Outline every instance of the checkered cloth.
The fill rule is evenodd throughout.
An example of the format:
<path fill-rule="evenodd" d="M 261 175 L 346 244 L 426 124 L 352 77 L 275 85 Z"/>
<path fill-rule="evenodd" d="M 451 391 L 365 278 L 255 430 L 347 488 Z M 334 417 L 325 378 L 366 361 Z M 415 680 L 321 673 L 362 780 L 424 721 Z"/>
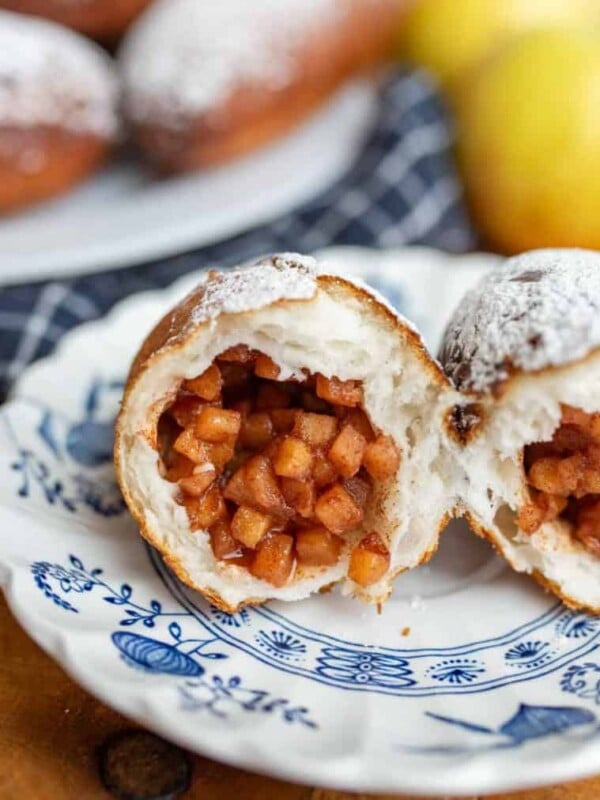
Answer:
<path fill-rule="evenodd" d="M 262 253 L 284 250 L 307 252 L 332 244 L 388 247 L 418 243 L 460 252 L 473 246 L 473 236 L 461 200 L 461 194 L 450 156 L 451 132 L 448 117 L 428 80 L 421 73 L 406 73 L 395 78 L 383 89 L 378 120 L 356 163 L 342 179 L 305 205 L 272 222 L 219 243 L 183 255 L 129 268 L 66 280 L 15 286 L 0 290 L 0 400 L 27 364 L 49 353 L 67 330 L 105 314 L 115 303 L 134 292 L 167 286 L 180 276 L 205 265 L 232 265 Z"/>

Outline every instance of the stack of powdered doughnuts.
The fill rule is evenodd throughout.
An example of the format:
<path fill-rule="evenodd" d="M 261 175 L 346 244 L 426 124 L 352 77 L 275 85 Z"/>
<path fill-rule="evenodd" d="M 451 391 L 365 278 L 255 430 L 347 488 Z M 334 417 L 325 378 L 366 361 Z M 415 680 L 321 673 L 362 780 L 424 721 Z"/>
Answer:
<path fill-rule="evenodd" d="M 88 175 L 107 158 L 118 142 L 130 137 L 148 162 L 163 173 L 181 172 L 218 164 L 245 154 L 289 131 L 331 94 L 346 78 L 384 63 L 391 54 L 401 0 L 221 0 L 43 0 L 0 0 L 0 214 L 57 195 Z M 124 35 L 115 58 L 86 36 L 111 46 Z"/>
<path fill-rule="evenodd" d="M 367 287 L 323 271 L 312 258 L 291 254 L 274 255 L 237 270 L 212 274 L 159 322 L 141 347 L 130 372 L 116 430 L 115 463 L 123 495 L 142 532 L 181 579 L 226 611 L 274 598 L 291 602 L 340 582 L 344 592 L 374 603 L 388 598 L 395 577 L 431 558 L 447 518 L 465 516 L 476 532 L 489 538 L 516 571 L 529 573 L 568 604 L 600 614 L 600 253 L 572 250 L 540 250 L 506 261 L 463 298 L 446 332 L 439 363 L 428 354 L 416 330 Z"/>

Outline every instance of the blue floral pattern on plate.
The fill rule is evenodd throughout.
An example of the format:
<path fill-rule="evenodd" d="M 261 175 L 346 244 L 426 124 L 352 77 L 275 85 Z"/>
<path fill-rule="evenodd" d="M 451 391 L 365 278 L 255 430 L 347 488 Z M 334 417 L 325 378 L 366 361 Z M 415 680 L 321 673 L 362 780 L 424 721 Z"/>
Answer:
<path fill-rule="evenodd" d="M 80 595 L 97 590 L 101 591 L 103 602 L 119 608 L 119 626 L 130 628 L 136 625 L 146 628 L 155 628 L 166 620 L 170 620 L 166 629 L 167 641 L 135 632 L 120 630 L 113 631 L 110 638 L 120 657 L 126 665 L 149 674 L 166 675 L 188 679 L 176 687 L 182 703 L 187 710 L 206 711 L 221 717 L 226 716 L 226 708 L 236 707 L 246 711 L 269 713 L 280 712 L 283 721 L 317 729 L 317 725 L 305 707 L 295 707 L 285 698 L 273 697 L 269 691 L 247 689 L 238 675 L 225 678 L 218 674 L 206 674 L 206 668 L 202 662 L 227 659 L 228 655 L 215 647 L 219 642 L 218 638 L 187 638 L 183 636 L 182 621 L 191 617 L 184 611 L 166 611 L 158 600 L 152 598 L 146 605 L 135 601 L 133 588 L 127 584 L 114 587 L 103 578 L 104 571 L 100 568 L 87 570 L 80 559 L 74 555 L 69 555 L 69 566 L 35 561 L 31 566 L 31 572 L 36 586 L 62 610 L 78 614 L 80 610 L 72 601 L 64 600 L 61 595 Z"/>
<path fill-rule="evenodd" d="M 124 663 L 133 668 L 150 674 L 165 675 L 187 679 L 176 687 L 184 709 L 191 711 L 205 711 L 221 717 L 226 716 L 228 707 L 267 713 L 280 711 L 285 722 L 296 722 L 314 730 L 318 727 L 306 707 L 294 707 L 288 699 L 272 697 L 267 691 L 247 689 L 239 676 L 224 678 L 218 674 L 206 675 L 206 667 L 200 662 L 227 659 L 226 648 L 218 637 L 188 638 L 183 635 L 182 622 L 196 621 L 189 611 L 165 611 L 161 603 L 153 598 L 146 605 L 135 601 L 132 587 L 125 583 L 115 588 L 104 580 L 102 568 L 87 570 L 80 559 L 71 554 L 68 566 L 34 561 L 31 571 L 35 584 L 48 598 L 65 611 L 78 614 L 80 609 L 61 596 L 80 595 L 100 589 L 103 602 L 120 608 L 120 626 L 129 628 L 136 625 L 151 629 L 164 620 L 169 621 L 166 629 L 167 641 L 127 630 L 116 630 L 111 635 L 111 640 Z M 440 722 L 494 739 L 483 744 L 464 746 L 450 745 L 404 746 L 421 753 L 448 754 L 484 749 L 515 747 L 534 739 L 570 732 L 575 728 L 586 727 L 586 737 L 598 731 L 597 716 L 590 710 L 572 706 L 549 707 L 521 704 L 516 713 L 495 729 L 474 722 L 427 712 L 427 716 Z M 410 686 L 415 684 L 408 661 L 404 658 L 339 648 L 325 648 L 319 663 L 318 673 L 330 678 L 383 687 Z M 600 705 L 600 664 L 588 662 L 569 667 L 560 681 L 560 689 Z M 484 670 L 475 658 L 455 658 L 443 660 L 429 669 L 434 680 L 459 686 L 473 682 Z M 259 632 L 260 645 L 282 659 L 301 658 L 307 647 L 298 639 L 275 630 Z M 507 651 L 508 660 L 537 657 L 543 649 L 543 643 L 526 642 Z"/>

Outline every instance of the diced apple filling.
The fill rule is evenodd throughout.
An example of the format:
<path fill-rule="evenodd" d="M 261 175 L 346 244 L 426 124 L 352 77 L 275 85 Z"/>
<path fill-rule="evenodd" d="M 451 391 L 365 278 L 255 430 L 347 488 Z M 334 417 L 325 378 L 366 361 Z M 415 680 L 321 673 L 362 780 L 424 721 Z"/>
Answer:
<path fill-rule="evenodd" d="M 389 568 L 390 562 L 390 553 L 380 536 L 376 533 L 370 533 L 362 539 L 352 552 L 348 573 L 350 578 L 356 583 L 362 586 L 369 586 L 379 581 L 385 574 Z"/>
<path fill-rule="evenodd" d="M 364 519 L 374 481 L 393 479 L 400 465 L 400 451 L 391 437 L 374 428 L 361 406 L 363 395 L 361 382 L 306 374 L 303 381 L 280 381 L 281 368 L 268 356 L 239 344 L 224 351 L 203 374 L 183 382 L 176 398 L 160 419 L 158 432 L 161 476 L 180 487 L 179 501 L 186 509 L 192 531 L 208 531 L 215 559 L 246 568 L 253 575 L 278 587 L 286 585 L 299 570 L 335 566 L 344 550 L 351 549 L 349 575 L 360 587 L 377 583 L 390 567 L 390 552 L 382 536 L 372 531 L 357 541 L 357 531 Z"/>
<path fill-rule="evenodd" d="M 299 530 L 296 536 L 296 549 L 298 562 L 313 566 L 319 566 L 323 565 L 332 566 L 337 563 L 343 544 L 343 540 L 322 526 L 308 529 Z"/>
<path fill-rule="evenodd" d="M 551 441 L 527 445 L 524 451 L 524 466 L 531 499 L 519 509 L 518 524 L 525 533 L 532 534 L 544 523 L 560 518 L 570 523 L 573 535 L 593 554 L 600 556 L 600 413 L 588 413 L 570 406 L 562 406 L 561 423 L 554 433 Z"/>

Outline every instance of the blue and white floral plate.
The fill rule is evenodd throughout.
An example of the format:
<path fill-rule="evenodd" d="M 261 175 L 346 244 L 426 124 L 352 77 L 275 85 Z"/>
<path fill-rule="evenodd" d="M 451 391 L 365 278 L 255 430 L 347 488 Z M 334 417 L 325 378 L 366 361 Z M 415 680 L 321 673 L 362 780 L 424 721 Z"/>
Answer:
<path fill-rule="evenodd" d="M 295 781 L 361 791 L 459 794 L 492 792 L 576 778 L 600 771 L 600 620 L 567 609 L 525 578 L 511 573 L 486 545 L 456 523 L 444 536 L 441 550 L 430 564 L 397 581 L 395 595 L 381 612 L 332 594 L 289 606 L 279 603 L 226 615 L 180 584 L 138 536 L 116 488 L 111 462 L 112 423 L 128 363 L 146 330 L 194 281 L 187 278 L 165 293 L 151 292 L 126 300 L 104 320 L 83 326 L 65 338 L 54 355 L 29 369 L 0 413 L 0 579 L 11 607 L 23 626 L 75 679 L 103 701 L 181 745 L 220 760 Z M 330 251 L 330 259 L 372 283 L 419 323 L 434 347 L 447 313 L 468 285 L 493 263 L 492 257 L 474 256 L 461 260 L 417 249 L 383 254 L 354 250 Z"/>

